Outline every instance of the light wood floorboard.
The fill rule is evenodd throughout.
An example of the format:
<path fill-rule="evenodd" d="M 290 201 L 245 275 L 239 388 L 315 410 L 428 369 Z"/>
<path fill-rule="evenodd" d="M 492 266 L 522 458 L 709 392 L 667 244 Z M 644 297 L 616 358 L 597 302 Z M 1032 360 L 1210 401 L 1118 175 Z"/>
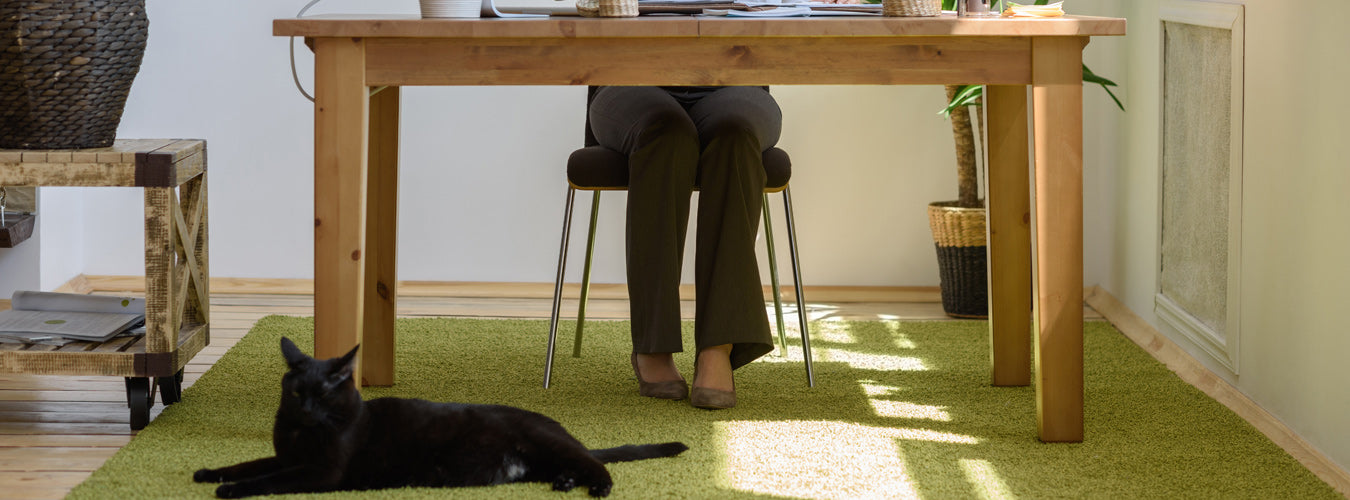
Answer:
<path fill-rule="evenodd" d="M 129 430 L 123 381 L 115 377 L 0 374 L 0 498 L 50 499 L 63 497 L 136 434 Z M 290 283 L 282 290 L 241 280 L 224 289 L 240 293 L 225 293 L 213 286 L 211 301 L 211 343 L 185 367 L 185 386 L 190 386 L 261 318 L 268 315 L 312 315 L 313 302 L 302 283 Z M 432 284 L 418 283 L 405 287 L 403 293 L 418 292 L 420 296 L 399 296 L 398 315 L 407 317 L 434 316 L 522 318 L 547 319 L 552 299 L 533 285 L 471 286 L 460 284 L 441 289 Z M 808 303 L 810 318 L 946 320 L 934 289 L 879 289 L 870 294 L 866 288 L 825 288 L 819 296 L 830 300 L 813 300 Z M 627 318 L 627 301 L 609 288 L 593 297 L 587 316 L 598 320 Z M 135 280 L 116 281 L 92 277 L 72 287 L 71 291 L 102 293 L 136 292 Z M 563 303 L 564 319 L 575 319 L 576 299 Z M 685 304 L 687 316 L 692 317 L 692 301 Z M 152 419 L 162 411 L 162 404 L 152 409 Z M 1088 317 L 1101 318 L 1090 309 L 1084 309 Z M 813 299 L 813 289 L 807 288 L 807 297 Z M 793 304 L 789 302 L 787 311 L 795 314 Z M 0 309 L 9 307 L 6 301 L 0 301 Z M 796 325 L 795 315 L 788 322 Z"/>

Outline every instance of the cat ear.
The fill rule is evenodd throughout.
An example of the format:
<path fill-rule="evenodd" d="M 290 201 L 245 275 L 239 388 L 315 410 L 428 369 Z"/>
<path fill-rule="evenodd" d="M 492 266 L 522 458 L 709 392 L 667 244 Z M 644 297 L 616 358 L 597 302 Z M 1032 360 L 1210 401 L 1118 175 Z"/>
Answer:
<path fill-rule="evenodd" d="M 335 365 L 330 373 L 330 379 L 334 384 L 339 384 L 344 382 L 352 377 L 355 369 L 357 352 L 359 351 L 360 346 L 359 344 L 346 354 L 335 361 Z"/>
<path fill-rule="evenodd" d="M 293 369 L 311 358 L 303 353 L 289 338 L 282 337 L 280 343 L 283 356 L 289 368 Z"/>

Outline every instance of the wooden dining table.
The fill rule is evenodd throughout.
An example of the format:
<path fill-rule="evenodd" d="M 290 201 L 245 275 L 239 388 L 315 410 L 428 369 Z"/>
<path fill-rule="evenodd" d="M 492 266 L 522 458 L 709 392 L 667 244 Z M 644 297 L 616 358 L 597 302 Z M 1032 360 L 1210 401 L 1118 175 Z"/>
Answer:
<path fill-rule="evenodd" d="M 1038 436 L 1046 442 L 1074 442 L 1083 440 L 1083 272 L 1082 51 L 1092 36 L 1124 36 L 1125 19 L 1077 16 L 1050 18 L 957 18 L 949 14 L 939 17 L 862 17 L 751 18 L 646 16 L 633 18 L 427 19 L 404 15 L 329 15 L 273 21 L 273 35 L 303 37 L 314 53 L 314 249 L 315 357 L 339 356 L 358 343 L 362 345 L 359 378 L 365 386 L 394 384 L 394 328 L 400 87 L 422 85 L 883 85 L 984 84 L 987 119 L 991 382 L 995 386 L 1035 386 Z"/>

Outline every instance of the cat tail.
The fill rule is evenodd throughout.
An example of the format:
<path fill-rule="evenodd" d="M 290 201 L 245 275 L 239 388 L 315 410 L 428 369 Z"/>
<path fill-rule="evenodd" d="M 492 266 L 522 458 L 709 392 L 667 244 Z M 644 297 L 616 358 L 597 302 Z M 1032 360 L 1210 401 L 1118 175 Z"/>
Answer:
<path fill-rule="evenodd" d="M 679 442 L 668 442 L 670 443 L 635 445 L 627 445 L 610 448 L 590 450 L 592 456 L 603 463 L 612 463 L 675 456 L 687 450 L 687 446 Z"/>

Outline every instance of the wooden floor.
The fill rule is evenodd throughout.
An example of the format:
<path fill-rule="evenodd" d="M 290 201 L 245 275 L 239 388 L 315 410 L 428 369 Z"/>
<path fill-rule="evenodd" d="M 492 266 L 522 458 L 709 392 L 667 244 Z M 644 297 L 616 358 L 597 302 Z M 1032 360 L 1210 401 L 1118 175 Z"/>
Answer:
<path fill-rule="evenodd" d="M 0 498 L 50 499 L 61 498 L 135 435 L 129 428 L 123 381 L 115 377 L 91 377 L 0 375 Z M 301 294 L 222 293 L 213 281 L 211 303 L 211 343 L 189 363 L 185 371 L 185 385 L 190 386 L 264 315 L 312 315 L 312 296 Z M 407 287 L 400 290 L 422 291 L 426 296 L 399 296 L 399 316 L 511 317 L 547 319 L 552 301 L 538 293 L 475 293 L 445 292 L 445 287 Z M 934 289 L 905 289 L 895 293 L 874 293 L 838 288 L 818 294 L 826 300 L 812 300 L 807 307 L 813 320 L 829 317 L 847 319 L 946 319 Z M 619 319 L 627 317 L 627 301 L 602 291 L 594 294 L 587 317 L 597 319 Z M 576 301 L 564 302 L 563 311 L 575 311 Z M 870 295 L 885 302 L 857 302 Z M 157 404 L 151 415 L 156 417 L 163 408 Z M 1084 312 L 1090 317 L 1101 317 L 1088 309 Z M 815 298 L 810 288 L 805 296 Z M 686 314 L 692 317 L 690 302 Z M 796 325 L 794 315 L 788 324 Z"/>

